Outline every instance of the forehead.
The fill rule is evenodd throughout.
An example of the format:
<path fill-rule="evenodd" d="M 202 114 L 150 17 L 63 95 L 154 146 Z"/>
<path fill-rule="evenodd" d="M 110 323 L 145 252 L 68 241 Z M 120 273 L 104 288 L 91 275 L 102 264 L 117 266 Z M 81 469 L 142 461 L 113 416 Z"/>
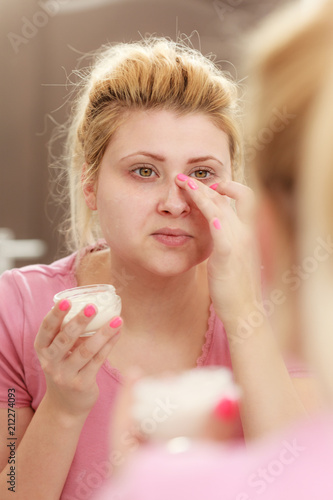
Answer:
<path fill-rule="evenodd" d="M 177 115 L 174 111 L 164 110 L 135 110 L 127 113 L 123 122 L 116 131 L 108 144 L 107 151 L 111 150 L 113 154 L 125 156 L 132 153 L 136 150 L 149 149 L 168 158 L 177 155 L 203 156 L 210 155 L 218 156 L 225 165 L 230 163 L 229 146 L 229 140 L 227 134 L 215 125 L 211 119 L 202 113 L 194 113 L 183 115 Z"/>

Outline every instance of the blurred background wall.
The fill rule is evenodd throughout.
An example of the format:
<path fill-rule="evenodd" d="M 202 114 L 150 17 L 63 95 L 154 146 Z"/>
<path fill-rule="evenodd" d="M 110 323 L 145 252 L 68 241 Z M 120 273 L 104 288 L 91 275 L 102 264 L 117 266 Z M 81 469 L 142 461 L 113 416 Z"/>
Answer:
<path fill-rule="evenodd" d="M 191 40 L 193 46 L 205 54 L 214 53 L 223 68 L 237 78 L 244 78 L 240 64 L 242 48 L 242 36 L 271 11 L 293 0 L 54 0 L 0 0 L 1 64 L 0 215 L 0 228 L 10 228 L 18 239 L 41 239 L 48 245 L 43 255 L 36 260 L 45 264 L 65 254 L 64 242 L 58 228 L 65 200 L 57 207 L 50 195 L 51 172 L 47 147 L 55 122 L 64 123 L 67 111 L 66 100 L 71 88 L 67 81 L 68 76 L 77 65 L 79 57 L 98 48 L 107 42 L 123 42 L 140 39 L 145 33 L 175 38 L 178 33 L 192 35 Z M 15 261 L 15 265 L 21 265 L 35 261 L 22 258 Z"/>

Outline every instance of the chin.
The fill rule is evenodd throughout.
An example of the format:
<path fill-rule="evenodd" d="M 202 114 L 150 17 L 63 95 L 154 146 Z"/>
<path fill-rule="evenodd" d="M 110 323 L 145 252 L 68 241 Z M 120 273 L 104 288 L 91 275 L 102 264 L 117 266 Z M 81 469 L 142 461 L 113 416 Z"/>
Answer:
<path fill-rule="evenodd" d="M 163 277 L 169 277 L 178 276 L 187 272 L 200 264 L 210 256 L 205 254 L 194 258 L 180 258 L 180 255 L 178 258 L 174 256 L 171 258 L 158 259 L 158 261 L 149 263 L 149 266 L 145 266 L 149 271 L 156 275 Z"/>

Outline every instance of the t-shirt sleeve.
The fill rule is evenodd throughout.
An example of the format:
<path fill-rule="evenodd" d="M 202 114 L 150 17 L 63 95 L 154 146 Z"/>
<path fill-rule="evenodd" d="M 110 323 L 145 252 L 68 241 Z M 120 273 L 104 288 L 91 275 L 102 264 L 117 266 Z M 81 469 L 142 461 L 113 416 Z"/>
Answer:
<path fill-rule="evenodd" d="M 0 277 L 0 409 L 8 406 L 8 389 L 15 389 L 15 406 L 17 408 L 30 406 L 32 399 L 27 389 L 25 381 L 24 358 L 24 309 L 22 297 L 19 288 L 15 279 L 15 270 L 5 271 Z"/>

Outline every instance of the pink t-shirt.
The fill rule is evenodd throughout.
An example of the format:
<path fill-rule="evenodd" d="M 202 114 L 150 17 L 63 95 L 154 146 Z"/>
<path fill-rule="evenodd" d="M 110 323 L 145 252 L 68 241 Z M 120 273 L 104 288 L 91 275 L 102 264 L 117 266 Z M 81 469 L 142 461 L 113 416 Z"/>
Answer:
<path fill-rule="evenodd" d="M 46 391 L 45 378 L 33 345 L 38 330 L 43 319 L 53 305 L 53 297 L 57 292 L 77 286 L 75 271 L 76 265 L 76 253 L 48 265 L 34 265 L 4 272 L 0 279 L 0 407 L 7 408 L 8 389 L 15 388 L 16 408 L 31 406 L 36 411 Z M 75 455 L 60 500 L 86 500 L 92 497 L 97 490 L 112 473 L 113 465 L 108 453 L 108 429 L 116 394 L 122 382 L 122 375 L 106 361 L 98 373 L 97 380 L 100 392 L 99 398 L 89 415 L 82 430 Z M 197 361 L 197 366 L 217 365 L 231 367 L 230 356 L 226 334 L 222 324 L 211 305 L 206 338 L 201 355 Z M 289 367 L 289 371 L 295 376 L 303 376 L 305 372 L 295 367 Z M 103 245 L 92 249 L 104 248 Z M 85 251 L 92 251 L 91 247 Z"/>
<path fill-rule="evenodd" d="M 103 492 L 96 496 L 96 500 L 204 500 L 327 500 L 333 498 L 332 464 L 333 460 L 333 412 L 316 416 L 313 420 L 300 423 L 270 439 L 245 447 L 241 445 L 198 443 L 191 443 L 187 449 L 174 453 L 166 446 L 148 446 L 137 452 L 119 480 L 112 485 L 103 488 Z"/>

